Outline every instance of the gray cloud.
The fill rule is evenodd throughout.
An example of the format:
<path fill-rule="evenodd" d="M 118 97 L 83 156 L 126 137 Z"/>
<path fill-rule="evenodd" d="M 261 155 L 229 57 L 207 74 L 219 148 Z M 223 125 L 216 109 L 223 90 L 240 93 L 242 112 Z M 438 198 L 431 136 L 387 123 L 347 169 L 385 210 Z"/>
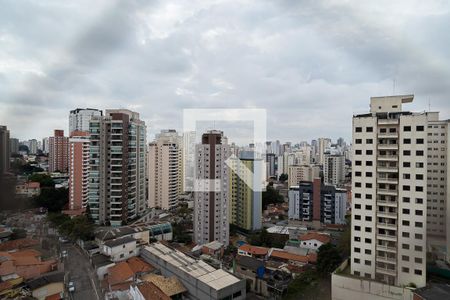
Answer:
<path fill-rule="evenodd" d="M 226 108 L 255 107 L 268 109 L 268 138 L 297 141 L 323 136 L 350 138 L 351 113 L 367 110 L 370 96 L 392 94 L 394 78 L 397 93 L 416 93 L 416 100 L 409 108 L 413 110 L 426 110 L 430 101 L 433 110 L 441 110 L 442 117 L 449 118 L 450 71 L 449 46 L 446 31 L 450 27 L 449 6 L 445 1 L 383 1 L 369 4 L 358 1 L 171 1 L 99 1 L 94 5 L 88 1 L 65 2 L 47 0 L 30 2 L 4 1 L 0 14 L 0 123 L 8 125 L 13 135 L 22 138 L 40 138 L 51 134 L 53 128 L 67 128 L 69 109 L 86 106 L 101 108 L 127 107 L 138 111 L 149 126 L 150 135 L 164 128 L 180 128 L 183 108 Z"/>

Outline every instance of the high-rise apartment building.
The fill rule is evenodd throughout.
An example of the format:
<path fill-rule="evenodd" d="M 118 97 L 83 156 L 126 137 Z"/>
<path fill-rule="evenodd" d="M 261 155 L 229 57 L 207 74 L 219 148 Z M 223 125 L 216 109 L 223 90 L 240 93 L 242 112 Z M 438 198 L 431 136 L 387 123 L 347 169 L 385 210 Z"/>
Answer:
<path fill-rule="evenodd" d="M 48 154 L 49 152 L 49 139 L 50 138 L 46 137 L 42 139 L 42 151 L 44 154 Z"/>
<path fill-rule="evenodd" d="M 90 147 L 89 132 L 73 131 L 69 139 L 69 210 L 81 210 L 86 208 L 88 202 L 89 174 L 89 155 Z"/>
<path fill-rule="evenodd" d="M 229 243 L 229 220 L 228 216 L 229 204 L 229 169 L 225 162 L 230 157 L 230 149 L 227 139 L 221 131 L 212 130 L 202 135 L 201 144 L 196 145 L 196 173 L 195 178 L 200 183 L 196 185 L 197 190 L 194 194 L 194 240 L 199 245 L 214 241 L 222 242 L 226 247 Z"/>
<path fill-rule="evenodd" d="M 289 201 L 289 220 L 298 220 L 304 222 L 317 222 L 323 224 L 345 224 L 346 220 L 345 219 L 347 203 L 347 191 L 343 189 L 338 189 L 332 185 L 321 185 L 321 178 L 316 178 L 312 181 L 302 181 L 296 186 L 291 186 L 288 193 Z"/>
<path fill-rule="evenodd" d="M 182 168 L 183 172 L 183 191 L 192 191 L 193 189 L 195 168 L 196 165 L 195 160 L 196 131 L 189 131 L 187 132 L 183 132 L 183 146 L 182 144 L 183 166 Z"/>
<path fill-rule="evenodd" d="M 450 171 L 448 143 L 448 138 L 450 134 L 449 120 L 439 120 L 438 113 L 430 113 L 427 131 L 427 210 L 427 223 L 428 245 L 433 245 L 444 246 L 446 249 L 446 260 L 450 263 L 450 205 L 448 188 L 450 184 L 450 177 L 448 176 Z"/>
<path fill-rule="evenodd" d="M 53 172 L 60 171 L 58 172 L 68 173 L 68 137 L 64 137 L 64 130 L 54 130 L 54 136 L 49 137 L 49 171 Z"/>
<path fill-rule="evenodd" d="M 19 152 L 19 140 L 16 138 L 10 138 L 10 148 L 11 154 L 18 154 Z"/>
<path fill-rule="evenodd" d="M 267 153 L 265 154 L 266 160 L 266 177 L 268 178 L 276 176 L 276 158 L 275 154 L 271 153 Z"/>
<path fill-rule="evenodd" d="M 336 185 L 340 185 L 344 183 L 345 179 L 345 155 L 341 154 L 339 150 L 333 149 L 329 149 L 325 151 L 324 158 L 323 171 L 324 179 L 324 183 L 329 184 Z"/>
<path fill-rule="evenodd" d="M 90 121 L 93 116 L 102 116 L 102 111 L 97 109 L 89 108 L 81 109 L 83 108 L 76 108 L 78 109 L 71 110 L 69 116 L 69 135 L 74 131 L 89 132 L 89 125 Z"/>
<path fill-rule="evenodd" d="M 147 208 L 146 193 L 145 189 L 146 185 L 146 127 L 144 121 L 139 119 L 139 114 L 125 109 L 116 109 L 114 110 L 106 110 L 105 116 L 93 116 L 90 122 L 90 153 L 89 196 L 88 203 L 91 216 L 97 224 L 108 224 L 115 226 L 125 224 L 141 216 Z"/>
<path fill-rule="evenodd" d="M 37 154 L 38 150 L 38 143 L 36 139 L 30 139 L 32 140 L 28 140 L 29 154 Z"/>
<path fill-rule="evenodd" d="M 392 285 L 401 286 L 413 284 L 418 287 L 425 287 L 426 277 L 427 223 L 427 198 L 432 190 L 428 187 L 427 178 L 433 174 L 428 172 L 431 168 L 428 164 L 429 147 L 440 148 L 444 143 L 434 143 L 429 125 L 437 119 L 437 113 L 414 113 L 402 110 L 403 104 L 412 102 L 414 95 L 373 97 L 370 104 L 370 113 L 355 115 L 353 119 L 353 149 L 352 188 L 353 194 L 352 205 L 351 274 L 373 279 Z M 436 179 L 442 176 L 436 174 Z M 440 191 L 439 187 L 433 191 Z"/>
<path fill-rule="evenodd" d="M 262 192 L 253 190 L 253 187 L 256 183 L 257 178 L 261 178 L 260 170 L 255 166 L 255 159 L 251 158 L 245 158 L 241 157 L 240 159 L 236 158 L 231 159 L 232 169 L 230 172 L 230 186 L 229 184 L 230 194 L 229 213 L 230 223 L 249 231 L 260 230 L 262 225 Z"/>
<path fill-rule="evenodd" d="M 162 209 L 172 209 L 177 207 L 179 195 L 182 191 L 183 175 L 182 169 L 183 165 L 182 158 L 182 139 L 175 130 L 166 130 L 161 132 L 149 146 L 148 155 L 148 170 L 149 184 L 148 188 L 149 208 L 158 207 Z"/>
<path fill-rule="evenodd" d="M 292 165 L 288 167 L 288 186 L 296 186 L 298 185 L 300 181 L 312 181 L 316 178 L 320 177 L 320 166 L 316 165 Z"/>
<path fill-rule="evenodd" d="M 10 135 L 9 131 L 6 126 L 0 126 L 0 175 L 4 174 L 9 168 L 10 166 Z"/>
<path fill-rule="evenodd" d="M 318 151 L 317 155 L 318 163 L 322 165 L 324 164 L 325 156 L 325 152 L 331 145 L 331 139 L 327 138 L 319 138 L 318 140 L 317 151 Z"/>

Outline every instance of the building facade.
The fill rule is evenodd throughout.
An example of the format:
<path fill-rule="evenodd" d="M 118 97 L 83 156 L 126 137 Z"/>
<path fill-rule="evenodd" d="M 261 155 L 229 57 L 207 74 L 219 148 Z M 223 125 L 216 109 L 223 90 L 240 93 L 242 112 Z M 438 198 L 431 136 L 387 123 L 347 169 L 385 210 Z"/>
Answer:
<path fill-rule="evenodd" d="M 300 181 L 312 181 L 316 178 L 320 177 L 320 166 L 316 165 L 293 165 L 288 167 L 288 183 L 289 187 L 298 185 Z"/>
<path fill-rule="evenodd" d="M 127 223 L 143 215 L 147 208 L 146 193 L 146 127 L 144 122 L 139 119 L 139 114 L 125 109 L 107 110 L 104 116 L 93 116 L 90 122 L 90 137 L 89 190 L 88 203 L 91 216 L 97 224 L 109 224 L 113 226 L 119 226 Z"/>
<path fill-rule="evenodd" d="M 54 130 L 54 136 L 49 137 L 49 171 L 54 172 L 58 171 L 64 173 L 68 173 L 68 137 L 64 137 L 64 130 Z"/>
<path fill-rule="evenodd" d="M 337 185 L 342 185 L 345 181 L 345 156 L 337 151 L 327 150 L 324 155 L 324 163 L 323 167 L 324 183 L 328 184 Z"/>
<path fill-rule="evenodd" d="M 262 225 L 261 217 L 262 215 L 262 193 L 259 191 L 255 191 L 252 189 L 254 182 L 258 175 L 261 177 L 255 169 L 255 159 L 234 158 L 231 162 L 233 171 L 230 172 L 230 198 L 229 211 L 230 223 L 235 225 L 245 230 L 251 231 L 256 230 L 260 230 Z"/>
<path fill-rule="evenodd" d="M 199 183 L 194 194 L 194 239 L 198 246 L 215 240 L 220 242 L 226 246 L 229 244 L 229 220 L 228 216 L 229 206 L 229 169 L 225 163 L 230 155 L 230 149 L 227 139 L 221 131 L 213 130 L 203 133 L 201 143 L 196 146 L 196 172 L 195 177 Z"/>
<path fill-rule="evenodd" d="M 9 131 L 6 126 L 0 126 L 0 175 L 4 174 L 5 172 L 9 170 L 10 164 L 10 152 L 11 148 L 10 143 L 10 135 Z"/>
<path fill-rule="evenodd" d="M 322 224 L 346 224 L 345 216 L 346 214 L 347 190 L 339 189 L 332 185 L 322 185 L 320 178 L 317 178 L 312 181 L 301 181 L 298 186 L 291 186 L 288 193 L 289 203 L 289 219 L 305 222 L 319 222 Z"/>
<path fill-rule="evenodd" d="M 149 144 L 148 157 L 148 168 L 149 184 L 148 188 L 149 208 L 157 207 L 163 209 L 172 209 L 177 207 L 179 195 L 182 191 L 183 176 L 182 167 L 183 167 L 181 138 L 175 130 L 166 130 L 157 135 L 155 141 Z"/>
<path fill-rule="evenodd" d="M 93 116 L 102 116 L 102 111 L 97 109 L 89 108 L 81 109 L 83 108 L 76 108 L 78 109 L 71 110 L 69 116 L 69 135 L 74 131 L 90 132 L 89 131 L 89 125 L 90 121 Z"/>
<path fill-rule="evenodd" d="M 353 149 L 352 188 L 353 194 L 352 205 L 351 274 L 376 280 L 390 285 L 401 286 L 413 284 L 419 288 L 426 285 L 427 208 L 427 184 L 428 126 L 431 114 L 426 112 L 420 113 L 413 113 L 401 110 L 403 104 L 412 102 L 414 95 L 371 97 L 370 113 L 353 116 Z"/>
<path fill-rule="evenodd" d="M 69 139 L 69 210 L 78 210 L 85 209 L 88 203 L 89 173 L 89 153 L 90 147 L 89 132 L 73 131 Z"/>

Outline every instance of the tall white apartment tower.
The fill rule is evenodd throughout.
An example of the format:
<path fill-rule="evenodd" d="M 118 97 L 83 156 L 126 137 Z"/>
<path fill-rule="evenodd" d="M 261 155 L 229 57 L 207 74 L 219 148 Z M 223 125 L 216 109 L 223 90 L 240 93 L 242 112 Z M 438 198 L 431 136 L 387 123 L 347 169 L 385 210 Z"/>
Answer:
<path fill-rule="evenodd" d="M 148 158 L 149 182 L 148 192 L 149 200 L 149 207 L 158 207 L 162 209 L 171 209 L 176 207 L 178 203 L 178 198 L 182 190 L 182 151 L 181 147 L 182 143 L 182 139 L 175 130 L 164 130 L 157 136 L 153 142 L 149 144 Z"/>
<path fill-rule="evenodd" d="M 201 143 L 196 146 L 196 171 L 195 178 L 200 184 L 196 185 L 197 190 L 194 194 L 194 240 L 199 245 L 214 241 L 222 242 L 226 247 L 229 243 L 229 220 L 228 216 L 229 188 L 229 169 L 225 162 L 230 157 L 230 148 L 226 138 L 221 131 L 213 130 L 203 133 Z"/>
<path fill-rule="evenodd" d="M 413 101 L 413 95 L 404 95 L 400 96 L 371 97 L 370 113 L 353 116 L 353 155 L 352 184 L 353 194 L 352 209 L 351 274 L 373 279 L 393 285 L 400 286 L 413 284 L 418 287 L 425 287 L 426 277 L 427 214 L 428 126 L 434 114 L 425 112 L 421 113 L 413 113 L 402 110 L 402 105 Z"/>
<path fill-rule="evenodd" d="M 323 165 L 324 163 L 325 156 L 325 152 L 331 145 L 331 139 L 327 138 L 319 138 L 318 141 L 318 153 L 317 157 L 318 159 L 318 163 Z"/>
<path fill-rule="evenodd" d="M 90 121 L 93 116 L 102 116 L 102 111 L 97 109 L 89 108 L 81 109 L 83 108 L 76 108 L 78 109 L 71 110 L 69 116 L 69 135 L 74 131 L 90 132 L 89 131 L 89 125 Z"/>

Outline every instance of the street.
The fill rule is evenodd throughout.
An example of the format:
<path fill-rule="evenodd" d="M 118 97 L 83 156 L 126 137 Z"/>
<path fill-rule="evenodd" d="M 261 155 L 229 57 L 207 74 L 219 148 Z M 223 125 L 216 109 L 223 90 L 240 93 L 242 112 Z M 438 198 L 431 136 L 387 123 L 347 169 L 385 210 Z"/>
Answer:
<path fill-rule="evenodd" d="M 101 296 L 101 292 L 95 277 L 95 273 L 87 258 L 78 247 L 70 243 L 61 244 L 61 251 L 66 250 L 68 251 L 68 256 L 64 259 L 66 275 L 68 273 L 68 281 L 73 281 L 75 286 L 75 291 L 69 294 L 69 299 L 96 300 L 94 299 L 100 300 Z"/>

